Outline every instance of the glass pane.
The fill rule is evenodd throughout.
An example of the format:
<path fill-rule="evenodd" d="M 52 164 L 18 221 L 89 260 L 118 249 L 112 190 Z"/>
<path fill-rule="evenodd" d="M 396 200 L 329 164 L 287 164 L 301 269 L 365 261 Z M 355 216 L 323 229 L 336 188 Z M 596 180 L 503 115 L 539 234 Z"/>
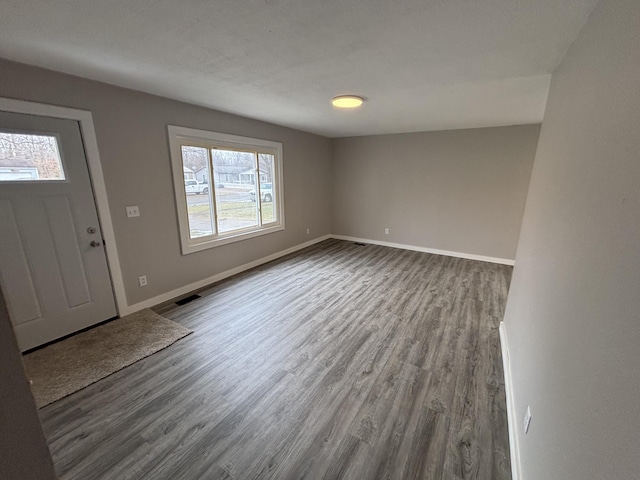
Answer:
<path fill-rule="evenodd" d="M 218 223 L 218 229 L 221 234 L 258 225 L 257 206 L 255 196 L 256 189 L 255 160 L 255 153 L 220 149 L 213 149 L 212 154 L 214 175 L 216 179 L 216 212 Z"/>
<path fill-rule="evenodd" d="M 206 148 L 190 146 L 182 146 L 182 156 L 186 198 L 190 234 L 190 238 L 195 238 L 210 235 L 215 232 L 212 214 L 209 164 L 208 157 L 208 153 Z"/>
<path fill-rule="evenodd" d="M 262 223 L 265 224 L 274 222 L 277 220 L 276 209 L 274 208 L 276 195 L 276 184 L 274 181 L 274 171 L 275 157 L 271 154 L 260 153 L 258 156 L 259 162 L 261 201 Z"/>
<path fill-rule="evenodd" d="M 62 164 L 56 137 L 52 136 L 0 132 L 0 181 L 33 181 L 64 180 L 65 176 Z"/>

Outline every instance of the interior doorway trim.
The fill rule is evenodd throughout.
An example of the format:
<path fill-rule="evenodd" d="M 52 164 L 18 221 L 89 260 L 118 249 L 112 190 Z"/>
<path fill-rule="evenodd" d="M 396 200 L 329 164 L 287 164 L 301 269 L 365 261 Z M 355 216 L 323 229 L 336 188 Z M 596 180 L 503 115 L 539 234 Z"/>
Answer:
<path fill-rule="evenodd" d="M 117 310 L 120 317 L 130 313 L 126 298 L 123 279 L 109 207 L 107 192 L 100 159 L 95 130 L 91 112 L 82 110 L 39 103 L 21 100 L 0 97 L 0 110 L 8 112 L 44 116 L 78 121 L 80 126 L 92 186 L 105 246 L 107 262 L 109 268 Z"/>

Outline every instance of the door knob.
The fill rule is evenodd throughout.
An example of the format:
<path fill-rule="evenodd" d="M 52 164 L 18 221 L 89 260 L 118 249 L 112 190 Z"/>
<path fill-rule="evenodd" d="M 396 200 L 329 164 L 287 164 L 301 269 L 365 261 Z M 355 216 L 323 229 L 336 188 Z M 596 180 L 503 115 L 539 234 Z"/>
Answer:
<path fill-rule="evenodd" d="M 93 247 L 99 247 L 101 246 L 101 242 L 93 240 L 90 242 L 90 246 Z"/>

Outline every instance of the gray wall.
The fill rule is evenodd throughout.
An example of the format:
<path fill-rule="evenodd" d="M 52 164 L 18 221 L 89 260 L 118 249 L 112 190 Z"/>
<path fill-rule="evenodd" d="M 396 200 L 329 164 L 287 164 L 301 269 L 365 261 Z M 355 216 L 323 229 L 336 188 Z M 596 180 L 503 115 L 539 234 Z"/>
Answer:
<path fill-rule="evenodd" d="M 640 2 L 636 0 L 603 0 L 554 74 L 527 202 L 505 321 L 511 357 L 518 431 L 524 480 L 640 479 L 640 178 Z M 528 403 L 534 415 L 528 435 L 523 435 L 522 418 Z"/>
<path fill-rule="evenodd" d="M 89 110 L 93 116 L 125 285 L 128 303 L 133 304 L 183 286 L 329 233 L 331 212 L 327 197 L 331 180 L 330 139 L 241 117 L 21 64 L 0 60 L 0 96 Z M 282 142 L 284 151 L 284 181 L 286 230 L 185 256 L 181 256 L 167 137 L 167 124 L 183 126 Z M 140 205 L 141 218 L 128 219 L 125 214 L 126 205 Z M 146 274 L 150 285 L 141 289 L 137 283 L 137 277 Z M 305 235 L 308 227 L 312 234 Z"/>
<path fill-rule="evenodd" d="M 347 236 L 506 259 L 514 259 L 532 166 L 540 129 L 539 125 L 343 138 L 333 140 L 333 212 L 332 233 Z M 390 229 L 390 235 L 383 234 L 385 227 Z"/>
<path fill-rule="evenodd" d="M 31 393 L 23 367 L 21 355 L 14 336 L 3 298 L 0 291 L 0 478 L 4 480 L 50 480 L 55 479 L 54 469 L 38 416 L 35 403 Z"/>

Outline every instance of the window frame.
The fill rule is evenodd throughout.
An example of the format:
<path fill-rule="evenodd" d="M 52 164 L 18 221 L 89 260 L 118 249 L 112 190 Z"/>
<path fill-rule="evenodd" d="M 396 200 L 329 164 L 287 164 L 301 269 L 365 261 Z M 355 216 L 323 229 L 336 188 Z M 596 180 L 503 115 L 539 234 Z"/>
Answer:
<path fill-rule="evenodd" d="M 280 231 L 285 230 L 283 164 L 283 143 L 266 140 L 172 125 L 168 125 L 168 133 L 173 179 L 174 195 L 176 203 L 182 254 L 184 255 Z M 215 204 L 215 184 L 214 175 L 210 165 L 209 193 L 212 207 L 212 218 L 215 233 L 206 236 L 191 238 L 189 224 L 187 200 L 184 179 L 183 162 L 181 148 L 184 145 L 208 148 L 226 148 L 247 151 L 274 154 L 274 173 L 272 182 L 276 183 L 275 195 L 273 197 L 274 210 L 277 220 L 268 224 L 220 234 L 217 223 Z M 256 186 L 258 193 L 260 188 L 260 181 L 256 181 Z"/>

